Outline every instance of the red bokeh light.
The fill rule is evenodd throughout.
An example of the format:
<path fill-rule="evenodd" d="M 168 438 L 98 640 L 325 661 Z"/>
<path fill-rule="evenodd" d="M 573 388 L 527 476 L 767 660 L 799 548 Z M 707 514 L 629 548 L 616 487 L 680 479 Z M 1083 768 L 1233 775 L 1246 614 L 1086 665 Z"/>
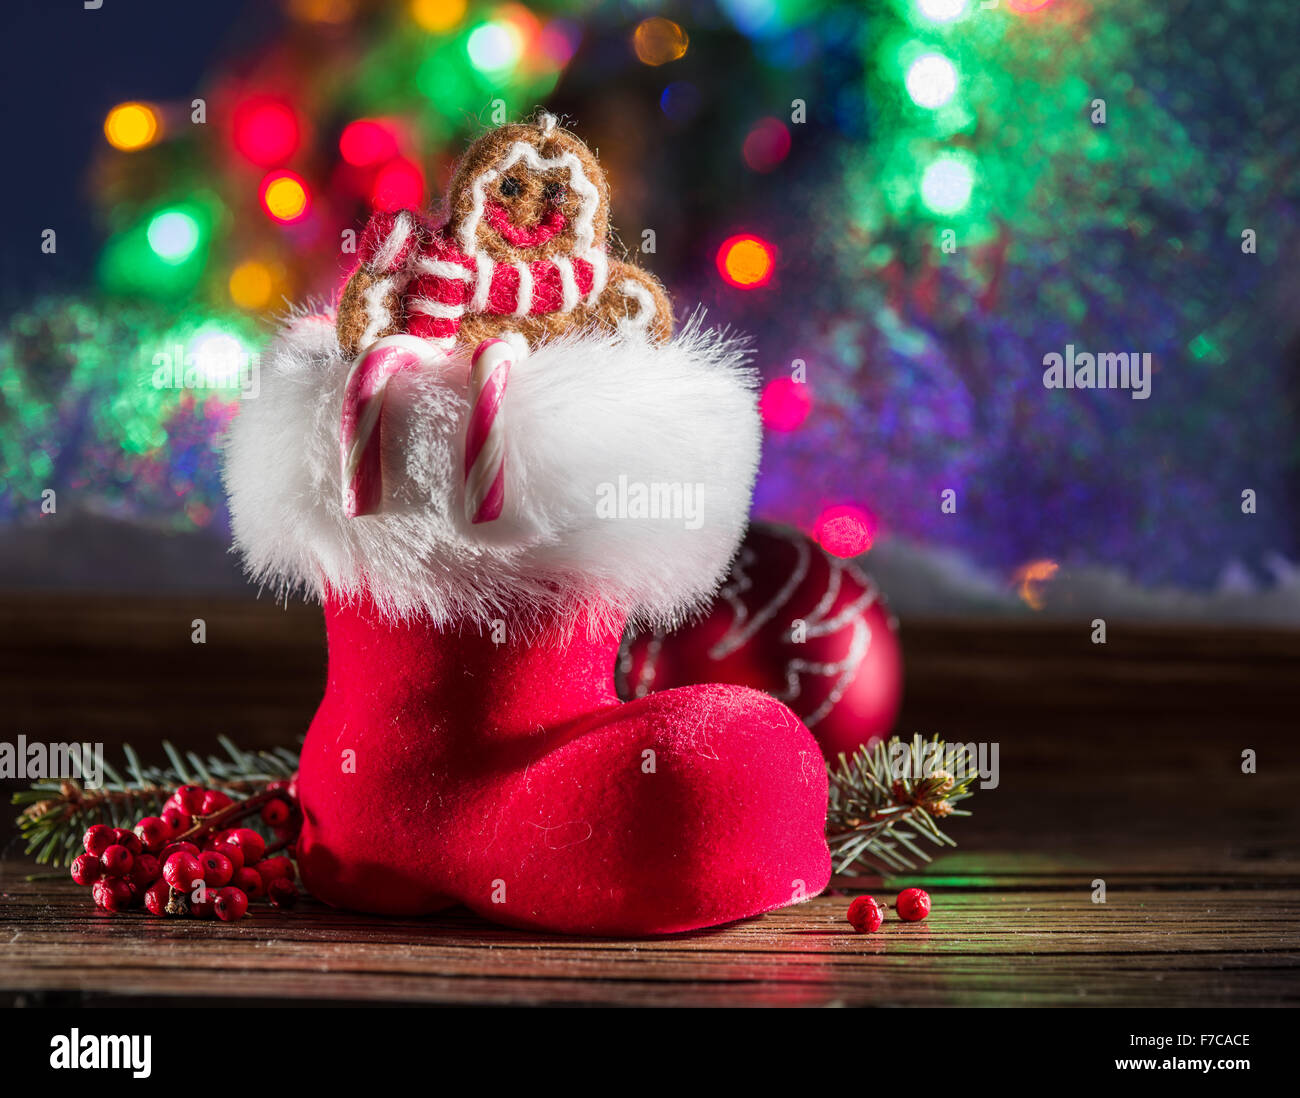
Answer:
<path fill-rule="evenodd" d="M 383 122 L 369 119 L 359 119 L 346 126 L 340 135 L 339 144 L 340 154 L 347 163 L 360 168 L 377 164 L 396 156 L 398 149 L 397 137 L 393 130 Z"/>
<path fill-rule="evenodd" d="M 857 556 L 871 548 L 875 534 L 875 520 L 864 509 L 848 504 L 831 506 L 823 510 L 814 524 L 813 536 L 826 551 L 837 557 L 846 558 Z"/>
<path fill-rule="evenodd" d="M 743 156 L 746 163 L 752 170 L 763 173 L 772 171 L 784 160 L 790 151 L 792 142 L 789 130 L 778 118 L 770 117 L 759 120 L 750 131 L 743 144 Z"/>
<path fill-rule="evenodd" d="M 269 97 L 257 97 L 239 103 L 233 113 L 233 138 L 236 149 L 250 162 L 259 166 L 267 167 L 283 163 L 297 151 L 301 140 L 301 131 L 297 116 L 290 105 L 284 101 Z"/>
<path fill-rule="evenodd" d="M 797 381 L 790 377 L 779 377 L 769 382 L 764 388 L 760 400 L 760 413 L 764 425 L 774 431 L 786 432 L 795 430 L 801 426 L 811 412 L 813 401 L 808 385 Z"/>
<path fill-rule="evenodd" d="M 392 210 L 404 208 L 419 208 L 423 203 L 425 183 L 423 171 L 411 161 L 398 157 L 385 164 L 376 175 L 371 191 L 371 204 L 377 210 Z"/>

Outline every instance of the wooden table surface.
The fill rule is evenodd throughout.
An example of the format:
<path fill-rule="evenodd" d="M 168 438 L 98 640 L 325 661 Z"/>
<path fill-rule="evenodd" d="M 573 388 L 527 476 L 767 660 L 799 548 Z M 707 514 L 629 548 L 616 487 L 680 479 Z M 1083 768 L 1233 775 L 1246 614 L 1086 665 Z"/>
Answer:
<path fill-rule="evenodd" d="M 653 1005 L 1295 1005 L 1300 1002 L 1300 825 L 1295 734 L 1300 695 L 1300 635 L 1283 632 L 1108 625 L 1108 645 L 1094 646 L 1085 612 L 1078 624 L 906 622 L 907 699 L 899 730 L 1000 744 L 1001 785 L 971 798 L 972 817 L 951 822 L 960 847 L 907 879 L 836 879 L 830 892 L 803 905 L 722 928 L 656 940 L 626 941 L 542 937 L 493 927 L 465 913 L 415 920 L 372 919 L 307 903 L 290 914 L 267 911 L 237 925 L 100 914 L 71 882 L 25 882 L 31 867 L 10 851 L 0 867 L 0 1003 L 207 1001 L 634 1004 Z M 247 746 L 291 741 L 308 720 L 324 674 L 318 612 L 201 599 L 153 601 L 0 598 L 0 711 L 11 715 L 9 737 L 130 741 L 145 755 L 162 735 L 202 748 L 223 730 Z M 850 896 L 865 890 L 886 898 L 912 882 L 930 889 L 935 907 L 927 923 L 906 925 L 890 919 L 876 936 L 855 936 L 843 918 Z M 207 621 L 208 645 L 189 644 L 190 621 Z M 1241 772 L 1244 749 L 1257 752 L 1257 774 Z M 1093 902 L 1096 879 L 1106 882 L 1106 903 Z"/>

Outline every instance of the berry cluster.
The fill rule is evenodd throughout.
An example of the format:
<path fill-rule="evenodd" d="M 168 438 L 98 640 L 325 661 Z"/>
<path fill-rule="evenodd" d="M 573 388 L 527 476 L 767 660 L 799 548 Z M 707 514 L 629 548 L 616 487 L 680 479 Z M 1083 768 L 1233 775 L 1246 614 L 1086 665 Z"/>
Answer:
<path fill-rule="evenodd" d="M 884 916 L 884 905 L 868 894 L 854 899 L 848 908 L 847 919 L 858 933 L 874 933 L 882 925 Z M 918 888 L 908 888 L 899 893 L 894 904 L 894 909 L 901 920 L 911 922 L 924 920 L 929 915 L 931 903 L 928 893 Z"/>
<path fill-rule="evenodd" d="M 77 884 L 91 887 L 95 905 L 113 913 L 141 906 L 156 917 L 185 914 L 236 922 L 246 914 L 250 900 L 265 899 L 276 908 L 292 908 L 297 898 L 292 859 L 276 851 L 291 848 L 301 822 L 291 782 L 279 781 L 247 800 L 234 801 L 224 792 L 186 784 L 173 792 L 157 816 L 143 817 L 131 831 L 96 823 L 83 834 L 84 853 L 72 861 L 71 876 Z M 269 851 L 263 834 L 250 827 L 231 826 L 255 814 L 280 841 Z"/>

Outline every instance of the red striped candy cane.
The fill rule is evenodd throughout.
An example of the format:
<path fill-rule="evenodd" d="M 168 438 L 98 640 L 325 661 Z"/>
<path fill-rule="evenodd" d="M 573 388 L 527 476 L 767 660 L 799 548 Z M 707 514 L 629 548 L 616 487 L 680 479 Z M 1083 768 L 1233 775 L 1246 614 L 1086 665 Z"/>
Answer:
<path fill-rule="evenodd" d="M 429 365 L 434 358 L 443 356 L 414 337 L 399 334 L 381 339 L 365 350 L 351 368 L 345 388 L 341 418 L 340 451 L 342 490 L 342 508 L 346 516 L 352 518 L 376 512 L 382 499 L 382 468 L 380 439 L 381 415 L 389 381 L 403 370 Z"/>
<path fill-rule="evenodd" d="M 482 342 L 473 355 L 470 378 L 470 411 L 465 444 L 464 478 L 466 514 L 472 524 L 496 520 L 501 515 L 504 498 L 505 428 L 502 406 L 508 376 L 516 354 L 504 339 L 489 339 Z"/>

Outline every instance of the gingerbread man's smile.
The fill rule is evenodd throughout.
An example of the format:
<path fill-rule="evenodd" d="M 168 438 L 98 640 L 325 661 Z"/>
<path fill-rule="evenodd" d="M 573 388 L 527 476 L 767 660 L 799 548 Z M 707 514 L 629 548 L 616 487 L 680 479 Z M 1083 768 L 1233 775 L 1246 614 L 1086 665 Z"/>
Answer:
<path fill-rule="evenodd" d="M 491 227 L 512 246 L 524 248 L 542 245 L 564 230 L 569 222 L 558 206 L 550 206 L 541 220 L 535 226 L 519 226 L 514 223 L 505 207 L 497 201 L 491 201 L 486 204 L 484 218 Z"/>

